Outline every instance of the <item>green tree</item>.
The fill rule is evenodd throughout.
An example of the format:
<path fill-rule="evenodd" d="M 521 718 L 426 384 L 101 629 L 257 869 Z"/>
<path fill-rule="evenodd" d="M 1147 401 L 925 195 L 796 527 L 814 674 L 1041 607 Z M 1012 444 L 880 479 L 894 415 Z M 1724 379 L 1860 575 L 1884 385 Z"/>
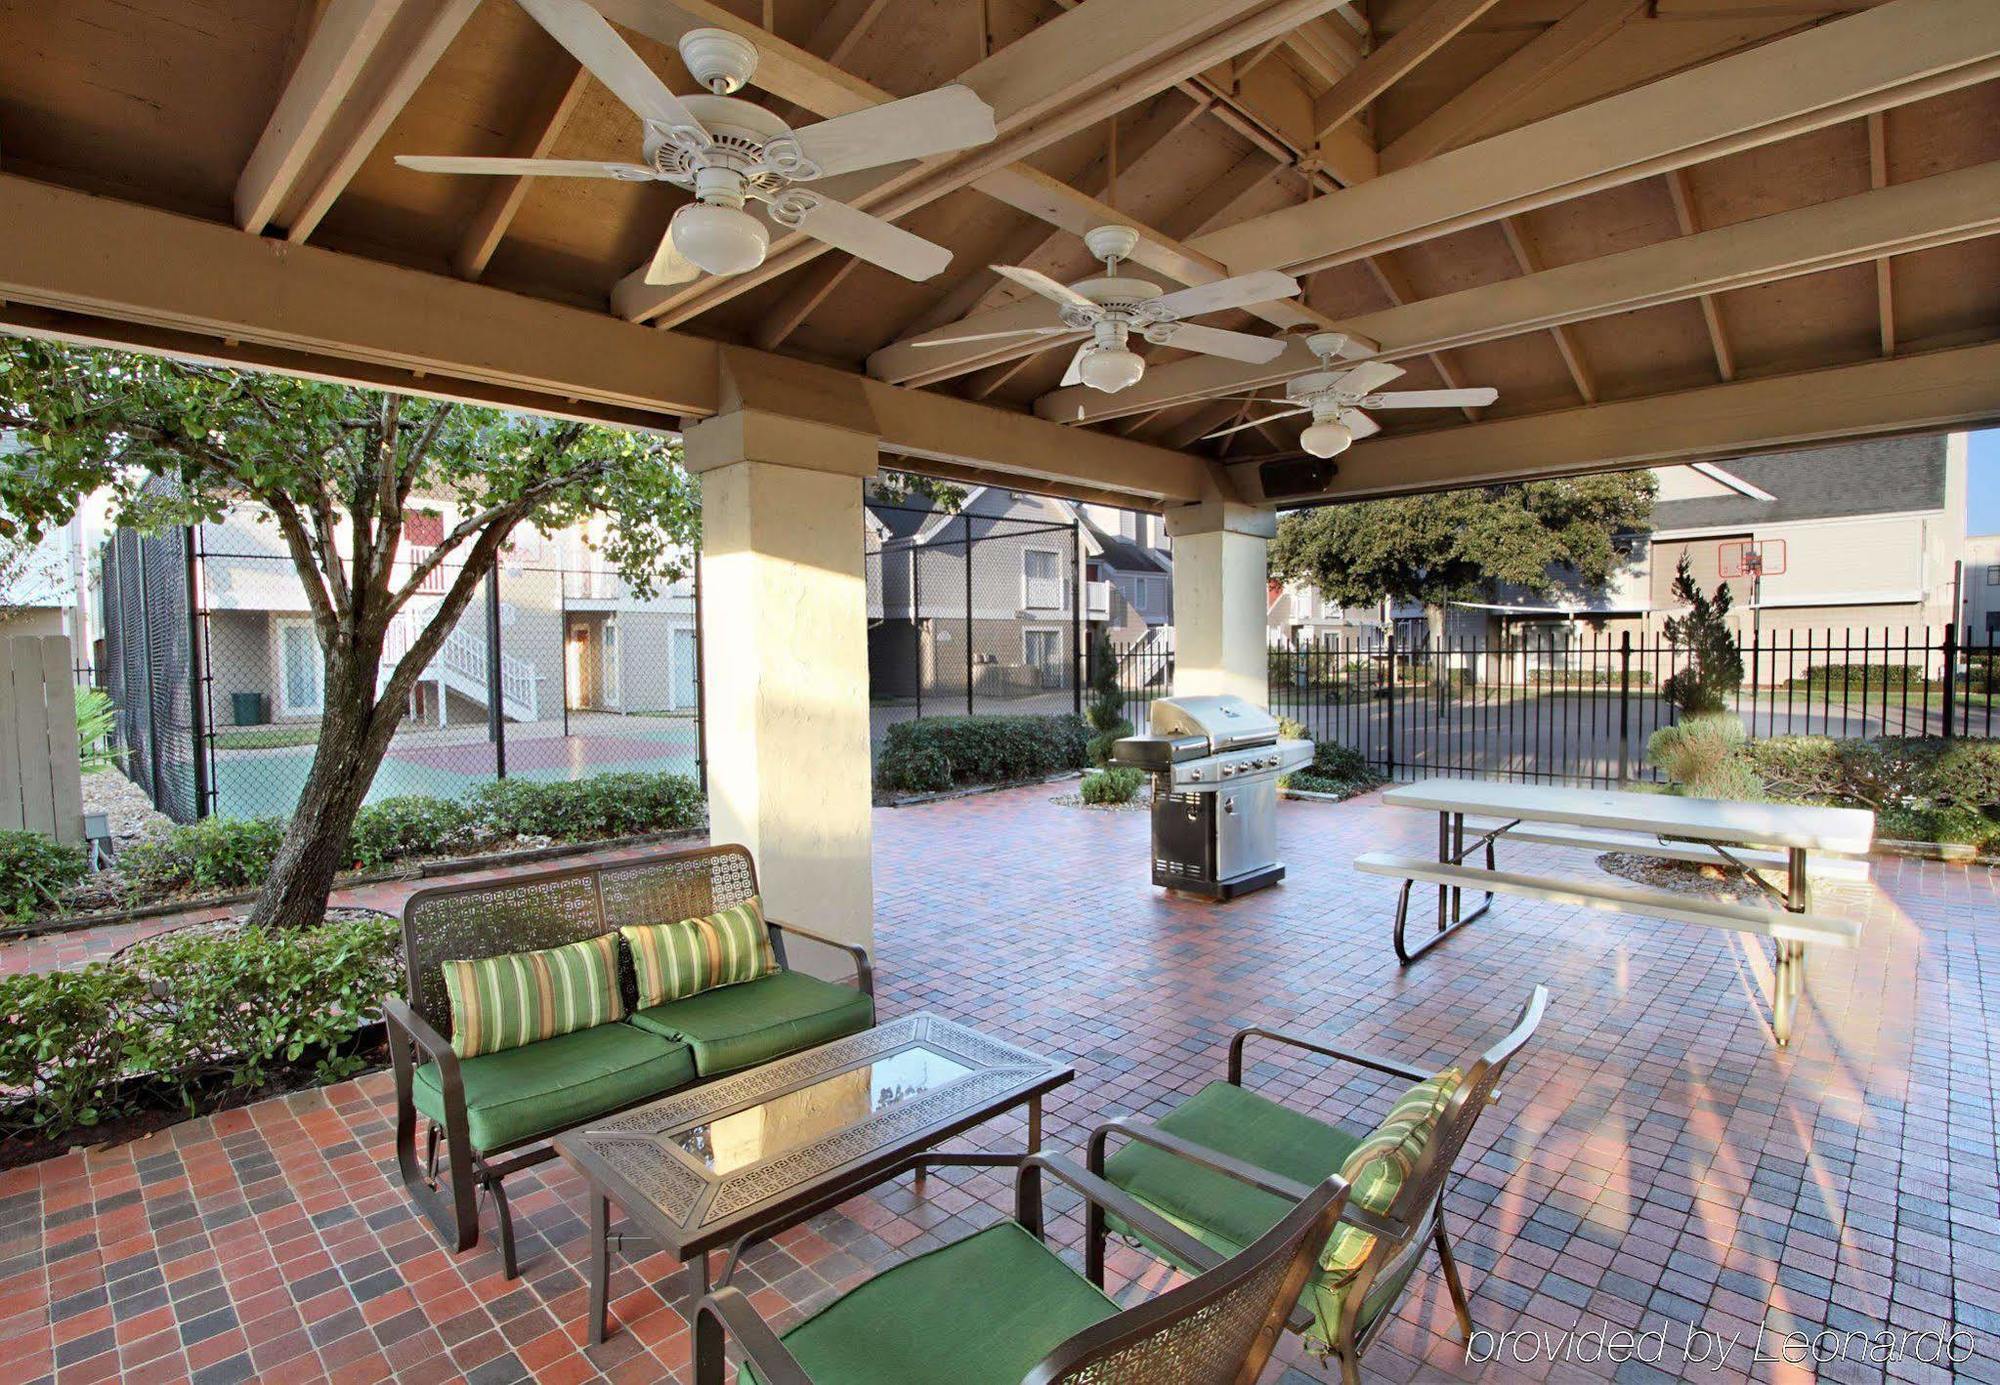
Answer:
<path fill-rule="evenodd" d="M 1656 486 L 1649 472 L 1618 473 L 1400 497 L 1291 512 L 1281 518 L 1269 558 L 1274 578 L 1311 583 L 1329 600 L 1345 605 L 1369 605 L 1387 599 L 1420 602 L 1438 619 L 1450 601 L 1489 599 L 1497 584 L 1510 584 L 1540 596 L 1552 592 L 1566 569 L 1589 588 L 1602 588 L 1619 563 L 1614 536 L 1646 529 Z"/>
<path fill-rule="evenodd" d="M 672 441 L 653 435 L 282 377 L 23 339 L 0 339 L 0 427 L 15 430 L 28 451 L 0 470 L 0 539 L 30 540 L 70 517 L 87 494 L 108 486 L 115 520 L 140 528 L 219 520 L 244 506 L 276 525 L 303 589 L 323 657 L 325 702 L 315 755 L 284 840 L 252 915 L 255 924 L 298 925 L 318 920 L 336 872 L 346 860 L 351 825 L 407 707 L 409 693 L 521 524 L 558 528 L 596 514 L 610 517 L 602 549 L 641 595 L 675 575 L 697 532 L 697 497 Z M 442 596 L 393 668 L 382 667 L 391 624 L 440 569 L 450 575 Z M 413 563 L 401 542 L 405 516 L 425 506 L 457 516 L 428 555 Z"/>
<path fill-rule="evenodd" d="M 1687 664 L 1666 680 L 1661 692 L 1686 717 L 1710 716 L 1726 711 L 1726 695 L 1735 692 L 1743 682 L 1744 666 L 1739 644 L 1727 621 L 1734 600 L 1727 582 L 1719 583 L 1712 596 L 1703 593 L 1694 579 L 1688 555 L 1684 551 L 1678 562 L 1672 590 L 1676 600 L 1687 607 L 1686 614 L 1667 618 L 1662 630 L 1670 646 L 1687 654 Z"/>

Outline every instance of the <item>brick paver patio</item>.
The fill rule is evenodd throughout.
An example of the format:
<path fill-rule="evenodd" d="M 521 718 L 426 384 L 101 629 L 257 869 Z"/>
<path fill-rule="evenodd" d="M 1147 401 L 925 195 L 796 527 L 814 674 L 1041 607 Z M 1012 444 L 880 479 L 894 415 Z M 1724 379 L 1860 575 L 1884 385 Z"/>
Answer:
<path fill-rule="evenodd" d="M 1355 875 L 1346 863 L 1363 849 L 1430 846 L 1432 822 L 1375 803 L 1282 805 L 1286 885 L 1223 908 L 1166 900 L 1147 883 L 1145 815 L 1059 808 L 1044 787 L 877 813 L 879 989 L 887 1015 L 929 1008 L 1074 1060 L 1081 1076 L 1052 1103 L 1048 1141 L 1069 1150 L 1101 1115 L 1156 1111 L 1221 1074 L 1227 1032 L 1250 1021 L 1349 1035 L 1364 1046 L 1439 1066 L 1505 1022 L 1534 980 L 1552 987 L 1550 1017 L 1469 1146 L 1447 1210 L 1482 1330 L 1515 1331 L 1502 1362 L 1468 1365 L 1431 1261 L 1366 1364 L 1371 1378 L 1602 1379 L 1881 1379 L 1850 1335 L 1847 1359 L 1813 1367 L 1752 1360 L 1758 1332 L 1852 1333 L 1962 1334 L 1960 1377 L 2000 1381 L 2000 1217 L 1994 1100 L 2000 983 L 2000 885 L 1993 871 L 1885 859 L 1872 885 L 1822 893 L 1822 907 L 1866 912 L 1863 947 L 1815 956 L 1794 1050 L 1777 1052 L 1768 1036 L 1766 955 L 1737 935 L 1515 900 L 1404 973 L 1388 949 L 1392 883 Z M 660 1291 L 675 1266 L 659 1256 L 619 1269 L 613 1284 L 617 1331 L 605 1347 L 585 1352 L 581 1183 L 556 1164 L 508 1184 L 523 1230 L 524 1279 L 502 1281 L 489 1243 L 460 1261 L 440 1250 L 390 1174 L 389 1081 L 381 1075 L 181 1125 L 156 1137 L 0 1174 L 0 1380 L 548 1380 L 685 1378 L 689 1334 Z M 752 1255 L 741 1278 L 767 1312 L 796 1313 L 889 1262 L 1001 1216 L 1009 1194 L 991 1173 L 898 1184 L 816 1220 Z M 1336 1119 L 1379 1110 L 1387 1089 L 1346 1069 L 1272 1059 L 1257 1068 L 1264 1088 Z M 1619 1327 L 1643 1331 L 1651 1364 L 1510 1359 Z M 1120 1250 L 1112 1269 L 1128 1293 L 1155 1291 L 1165 1278 L 1144 1256 Z M 1292 1385 L 1331 1376 L 1288 1339 L 1270 1375 Z M 1945 1379 L 1952 1368 L 1903 1359 L 1886 1370 L 1895 1379 Z M 1075 1251 L 1080 1221 L 1060 1198 L 1054 1237 Z"/>

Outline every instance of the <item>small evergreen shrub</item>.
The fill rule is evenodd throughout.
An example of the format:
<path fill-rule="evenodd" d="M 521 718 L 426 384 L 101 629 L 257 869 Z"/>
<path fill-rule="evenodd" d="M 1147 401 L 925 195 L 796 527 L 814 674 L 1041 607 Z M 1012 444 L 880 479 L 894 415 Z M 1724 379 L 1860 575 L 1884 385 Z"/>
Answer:
<path fill-rule="evenodd" d="M 83 879 L 87 869 L 86 859 L 81 849 L 61 844 L 43 833 L 0 829 L 0 919 L 25 923 L 37 915 L 55 911 L 63 892 Z"/>
<path fill-rule="evenodd" d="M 1675 785 L 1688 796 L 1704 798 L 1760 800 L 1765 797 L 1762 784 L 1743 762 L 1733 757 L 1746 738 L 1743 725 L 1736 717 L 1724 714 L 1698 715 L 1655 732 L 1648 741 L 1647 758 Z"/>
<path fill-rule="evenodd" d="M 705 801 L 698 784 L 687 776 L 669 773 L 612 773 L 574 781 L 503 780 L 479 786 L 469 798 L 472 818 L 496 836 L 543 836 L 567 841 L 697 828 L 704 820 Z"/>
<path fill-rule="evenodd" d="M 362 808 L 355 818 L 348 851 L 355 868 L 374 871 L 405 857 L 440 854 L 472 837 L 479 823 L 472 809 L 456 800 L 411 795 L 386 798 Z"/>
<path fill-rule="evenodd" d="M 965 785 L 1037 778 L 1085 766 L 1090 734 L 1083 720 L 1073 715 L 944 717 L 891 724 L 877 759 L 877 784 L 887 791 L 934 792 Z"/>
<path fill-rule="evenodd" d="M 130 847 L 120 859 L 121 868 L 139 897 L 150 900 L 190 888 L 211 891 L 234 890 L 261 883 L 268 874 L 284 837 L 284 821 L 274 817 L 244 818 L 223 817 L 177 826 L 162 836 Z"/>
<path fill-rule="evenodd" d="M 1673 586 L 1673 597 L 1688 608 L 1686 614 L 1667 618 L 1662 629 L 1668 643 L 1687 656 L 1687 664 L 1662 684 L 1662 695 L 1687 718 L 1712 716 L 1726 711 L 1727 695 L 1736 692 L 1744 678 L 1744 666 L 1739 645 L 1726 620 L 1732 607 L 1732 594 L 1726 582 L 1719 584 L 1712 595 L 1703 593 L 1694 581 L 1689 558 L 1684 552 L 1678 563 Z"/>
<path fill-rule="evenodd" d="M 1113 805 L 1129 803 L 1136 797 L 1144 782 L 1145 774 L 1139 769 L 1128 767 L 1114 767 L 1085 773 L 1081 786 L 1082 802 L 1091 805 Z"/>
<path fill-rule="evenodd" d="M 1120 720 L 1090 737 L 1086 750 L 1086 758 L 1091 766 L 1101 769 L 1109 766 L 1111 752 L 1116 741 L 1134 735 L 1134 729 L 1129 721 Z"/>

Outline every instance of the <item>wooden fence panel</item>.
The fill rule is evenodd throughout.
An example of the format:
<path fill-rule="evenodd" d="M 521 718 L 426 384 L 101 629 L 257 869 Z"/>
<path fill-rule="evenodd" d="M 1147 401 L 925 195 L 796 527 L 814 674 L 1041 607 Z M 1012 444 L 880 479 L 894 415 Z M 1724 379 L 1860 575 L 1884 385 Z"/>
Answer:
<path fill-rule="evenodd" d="M 76 729 L 70 643 L 66 636 L 16 637 L 0 642 L 0 828 L 36 830 L 67 844 L 82 845 L 81 772 Z"/>

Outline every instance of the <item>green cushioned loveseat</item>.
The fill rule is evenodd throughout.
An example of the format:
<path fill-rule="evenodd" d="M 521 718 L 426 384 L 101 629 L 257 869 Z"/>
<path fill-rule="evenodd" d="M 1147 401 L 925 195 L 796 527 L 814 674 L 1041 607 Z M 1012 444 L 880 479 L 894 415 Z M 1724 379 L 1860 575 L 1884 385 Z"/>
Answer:
<path fill-rule="evenodd" d="M 684 1087 L 869 1028 L 875 1023 L 871 968 L 867 950 L 766 919 L 778 971 L 641 1009 L 629 949 L 618 947 L 623 1019 L 492 1052 L 461 1058 L 452 1047 L 452 1014 L 442 963 L 538 951 L 601 936 L 623 926 L 712 916 L 758 895 L 754 862 L 739 845 L 652 854 L 630 861 L 535 872 L 417 892 L 404 905 L 402 920 L 408 995 L 384 1001 L 397 1093 L 397 1155 L 403 1183 L 449 1247 L 462 1252 L 478 1242 L 478 1192 L 493 1197 L 506 1275 L 517 1272 L 513 1226 L 501 1181 L 507 1174 L 553 1157 L 550 1136 Z M 790 968 L 788 945 L 802 941 L 814 949 L 844 952 L 854 971 L 853 984 L 838 984 Z M 425 1150 L 416 1147 L 420 1119 L 425 1125 Z"/>

